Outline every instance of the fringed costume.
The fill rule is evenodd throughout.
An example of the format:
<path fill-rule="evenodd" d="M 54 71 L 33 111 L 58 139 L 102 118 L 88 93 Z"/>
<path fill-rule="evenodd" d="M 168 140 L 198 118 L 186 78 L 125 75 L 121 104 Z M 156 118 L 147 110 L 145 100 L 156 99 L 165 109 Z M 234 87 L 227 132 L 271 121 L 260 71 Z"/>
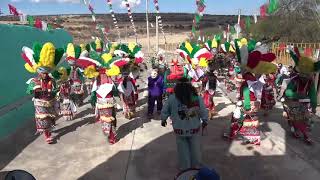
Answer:
<path fill-rule="evenodd" d="M 50 144 L 54 141 L 51 135 L 52 127 L 54 126 L 56 114 L 54 110 L 55 98 L 54 80 L 48 75 L 59 62 L 64 52 L 62 48 L 56 49 L 53 44 L 48 42 L 43 45 L 39 44 L 34 44 L 33 49 L 27 47 L 23 47 L 22 52 L 23 50 L 22 57 L 26 62 L 25 67 L 29 72 L 40 74 L 36 77 L 31 79 L 27 82 L 28 86 L 27 94 L 34 94 L 33 100 L 35 108 L 35 119 L 37 131 L 39 133 L 43 133 L 45 137 L 46 142 Z"/>

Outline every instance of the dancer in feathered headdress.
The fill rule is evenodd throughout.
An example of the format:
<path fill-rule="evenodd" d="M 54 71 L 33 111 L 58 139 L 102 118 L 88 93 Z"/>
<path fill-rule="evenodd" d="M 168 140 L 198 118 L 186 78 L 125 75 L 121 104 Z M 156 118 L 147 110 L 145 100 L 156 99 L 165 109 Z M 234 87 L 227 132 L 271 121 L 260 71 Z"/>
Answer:
<path fill-rule="evenodd" d="M 44 133 L 45 139 L 48 144 L 54 142 L 51 136 L 51 132 L 52 128 L 55 123 L 54 104 L 55 100 L 54 85 L 54 80 L 48 75 L 55 67 L 60 61 L 63 55 L 64 51 L 62 48 L 56 49 L 52 43 L 48 42 L 43 45 L 36 43 L 33 45 L 33 49 L 26 47 L 22 47 L 22 58 L 26 61 L 25 67 L 29 72 L 34 73 L 38 73 L 37 77 L 31 79 L 27 82 L 28 86 L 27 93 L 30 94 L 34 94 L 35 118 L 37 132 Z"/>
<path fill-rule="evenodd" d="M 309 111 L 309 107 L 311 107 L 312 113 L 316 112 L 317 103 L 316 90 L 313 77 L 314 73 L 320 71 L 320 62 L 316 62 L 310 58 L 300 54 L 298 48 L 294 48 L 294 50 L 290 50 L 290 54 L 295 64 L 295 70 L 297 71 L 297 75 L 293 77 L 288 81 L 286 81 L 282 84 L 282 88 L 284 88 L 284 94 L 280 94 L 280 96 L 283 96 L 284 116 L 288 121 L 292 133 L 294 137 L 298 138 L 301 132 L 307 144 L 312 144 L 311 140 L 307 133 L 308 125 L 311 115 Z"/>
<path fill-rule="evenodd" d="M 213 54 L 205 48 L 201 48 L 199 44 L 192 44 L 188 42 L 184 42 L 180 47 L 179 51 L 181 57 L 185 58 L 189 64 L 186 65 L 186 69 L 188 70 L 188 76 L 192 79 L 192 83 L 198 90 L 199 94 L 203 96 L 204 102 L 209 113 L 211 119 L 215 113 L 215 107 L 213 99 L 215 93 L 216 83 L 217 79 L 213 72 L 213 67 L 209 67 L 210 71 L 207 73 L 205 73 L 204 67 L 207 68 L 209 63 L 213 58 Z"/>
<path fill-rule="evenodd" d="M 77 66 L 78 62 L 79 61 L 84 58 L 85 59 L 88 52 L 79 46 L 71 43 L 70 42 L 67 46 L 66 51 L 66 59 L 71 68 L 71 70 L 69 78 L 71 82 L 71 98 L 75 103 L 77 106 L 81 106 L 83 102 L 84 96 L 84 84 L 83 86 L 84 79 L 83 74 L 83 70 Z"/>
<path fill-rule="evenodd" d="M 180 48 L 176 50 L 185 61 L 186 63 L 185 69 L 186 68 L 188 72 L 188 76 L 192 79 L 192 83 L 200 92 L 201 90 L 202 84 L 201 79 L 205 73 L 203 69 L 208 67 L 208 63 L 213 57 L 212 53 L 207 50 L 206 48 L 202 48 L 199 44 L 191 43 L 187 41 L 180 45 Z"/>
<path fill-rule="evenodd" d="M 55 78 L 59 87 L 59 91 L 57 95 L 58 98 L 60 102 L 60 112 L 63 117 L 67 120 L 72 120 L 74 115 L 75 112 L 76 114 L 76 107 L 74 103 L 71 98 L 71 82 L 69 78 L 71 70 L 71 68 L 70 67 L 66 68 L 64 67 L 60 67 L 60 68 L 52 73 L 51 73 L 54 78 Z"/>
<path fill-rule="evenodd" d="M 119 57 L 120 57 L 124 58 L 118 62 L 122 64 L 123 68 L 121 73 L 122 77 L 119 81 L 118 89 L 121 100 L 123 104 L 123 111 L 125 115 L 126 118 L 131 119 L 134 117 L 135 109 L 136 104 L 138 99 L 138 88 L 136 82 L 140 72 L 139 70 L 139 66 L 138 65 L 143 62 L 143 56 L 144 56 L 139 45 L 135 43 L 129 43 L 128 45 L 124 44 L 119 45 L 117 49 L 114 52 L 115 55 Z"/>
<path fill-rule="evenodd" d="M 84 59 L 77 65 L 84 69 L 84 73 L 85 77 L 90 78 L 94 78 L 91 96 L 91 103 L 93 107 L 95 107 L 96 120 L 101 124 L 103 134 L 106 136 L 109 143 L 112 144 L 116 143 L 116 116 L 115 105 L 116 103 L 114 98 L 117 93 L 116 86 L 111 77 L 118 76 L 120 73 L 120 68 L 115 64 L 120 61 L 122 61 L 114 57 L 112 53 L 106 53 L 100 54 L 96 52 L 90 52 L 90 59 Z"/>

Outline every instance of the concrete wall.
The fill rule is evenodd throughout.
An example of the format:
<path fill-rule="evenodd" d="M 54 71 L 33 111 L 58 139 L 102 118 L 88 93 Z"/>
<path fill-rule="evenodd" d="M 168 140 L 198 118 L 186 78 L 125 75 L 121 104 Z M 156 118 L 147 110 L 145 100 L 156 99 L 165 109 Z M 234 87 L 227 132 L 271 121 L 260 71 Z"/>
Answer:
<path fill-rule="evenodd" d="M 24 67 L 25 63 L 21 57 L 21 50 L 23 46 L 32 47 L 33 43 L 36 42 L 44 43 L 50 41 L 57 47 L 61 47 L 74 40 L 72 38 L 65 30 L 60 29 L 47 32 L 28 26 L 0 24 L 0 38 L 1 42 L 0 47 L 0 98 L 0 138 L 14 131 L 20 126 L 24 124 L 26 120 L 31 120 L 33 117 L 33 109 L 32 104 L 29 99 L 22 101 L 20 99 L 25 99 L 26 93 L 25 95 L 26 86 L 25 82 L 34 75 L 27 72 Z M 8 106 L 12 107 L 19 107 L 8 112 Z"/>

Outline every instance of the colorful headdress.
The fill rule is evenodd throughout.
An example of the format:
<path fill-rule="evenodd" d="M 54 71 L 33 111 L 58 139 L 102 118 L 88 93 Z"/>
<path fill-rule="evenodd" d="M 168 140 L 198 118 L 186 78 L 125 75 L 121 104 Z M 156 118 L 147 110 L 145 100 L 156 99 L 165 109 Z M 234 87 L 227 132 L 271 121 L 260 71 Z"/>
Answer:
<path fill-rule="evenodd" d="M 235 43 L 238 60 L 240 61 L 243 68 L 252 73 L 259 74 L 268 74 L 273 73 L 277 71 L 277 67 L 276 64 L 272 63 L 276 58 L 275 54 L 271 53 L 264 53 L 265 51 L 261 49 L 254 49 L 253 46 L 255 47 L 255 41 L 250 41 L 246 44 L 241 44 L 245 42 L 240 42 L 241 48 L 239 48 L 239 44 L 237 40 L 236 39 Z"/>
<path fill-rule="evenodd" d="M 141 48 L 138 44 L 134 43 L 129 43 L 128 45 L 124 44 L 119 45 L 117 49 L 114 52 L 115 55 L 119 57 L 128 58 L 131 60 L 135 60 L 134 61 L 135 64 L 139 64 L 143 62 L 143 59 L 144 55 L 141 50 Z"/>
<path fill-rule="evenodd" d="M 33 49 L 31 49 L 25 46 L 22 49 L 22 57 L 25 61 L 26 62 L 25 67 L 30 73 L 37 73 L 35 72 L 42 73 L 48 73 L 53 70 L 60 61 L 64 53 L 64 49 L 60 48 L 56 49 L 52 43 L 48 42 L 43 45 L 36 43 L 33 45 Z"/>
<path fill-rule="evenodd" d="M 207 67 L 208 65 L 208 61 L 212 59 L 213 57 L 212 53 L 207 50 L 209 49 L 203 48 L 202 48 L 197 44 L 186 41 L 187 42 L 185 42 L 181 44 L 179 49 L 177 49 L 177 51 L 183 59 L 187 60 L 190 64 L 194 65 L 198 65 L 202 67 Z"/>
<path fill-rule="evenodd" d="M 320 71 L 320 61 L 316 62 L 312 59 L 308 57 L 301 55 L 297 47 L 295 47 L 293 51 L 291 48 L 290 53 L 290 54 L 297 68 L 296 67 L 297 71 L 298 71 L 305 74 L 310 74 L 315 72 Z"/>

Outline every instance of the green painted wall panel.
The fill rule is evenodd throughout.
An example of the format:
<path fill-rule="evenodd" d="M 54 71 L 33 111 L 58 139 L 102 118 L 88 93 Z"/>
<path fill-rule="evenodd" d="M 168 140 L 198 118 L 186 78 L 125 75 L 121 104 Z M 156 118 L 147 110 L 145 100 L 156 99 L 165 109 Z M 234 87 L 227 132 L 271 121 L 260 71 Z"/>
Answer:
<path fill-rule="evenodd" d="M 39 43 L 52 42 L 57 47 L 62 47 L 73 40 L 71 35 L 62 29 L 53 30 L 49 32 L 44 31 L 28 26 L 0 24 L 0 65 L 0 108 L 16 102 L 20 99 L 25 96 L 26 85 L 25 82 L 36 74 L 31 74 L 25 70 L 24 65 L 25 63 L 21 57 L 21 50 L 23 46 L 33 47 L 32 46 L 34 42 L 41 42 Z M 0 117 L 0 138 L 5 136 L 15 131 L 21 125 L 25 124 L 25 121 L 33 119 L 34 109 L 31 100 L 17 108 L 1 116 Z"/>

